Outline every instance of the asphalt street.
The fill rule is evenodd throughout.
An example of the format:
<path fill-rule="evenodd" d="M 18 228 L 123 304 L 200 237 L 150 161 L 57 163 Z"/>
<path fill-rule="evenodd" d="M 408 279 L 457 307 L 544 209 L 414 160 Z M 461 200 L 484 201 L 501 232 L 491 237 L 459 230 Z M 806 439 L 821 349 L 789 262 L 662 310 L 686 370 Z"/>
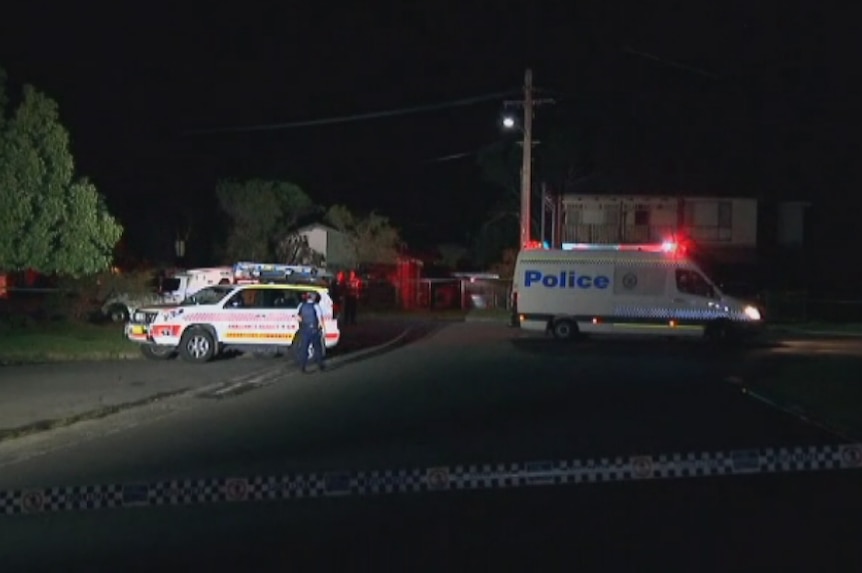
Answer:
<path fill-rule="evenodd" d="M 166 361 L 137 360 L 53 363 L 16 366 L 0 366 L 0 438 L 17 429 L 60 422 L 76 417 L 168 396 L 188 390 L 231 385 L 262 377 L 292 366 L 290 359 L 273 357 L 255 358 L 250 356 L 241 357 L 227 356 L 203 365 L 190 364 L 178 359 Z M 332 358 L 386 343 L 405 331 L 411 323 L 398 319 L 377 319 L 343 327 L 341 343 L 327 352 Z"/>
<path fill-rule="evenodd" d="M 699 342 L 652 340 L 607 340 L 565 344 L 521 335 L 502 325 L 458 323 L 434 331 L 395 351 L 306 376 L 287 371 L 271 384 L 216 400 L 193 396 L 163 416 L 137 417 L 135 411 L 47 433 L 33 455 L 34 436 L 0 444 L 0 490 L 57 485 L 128 483 L 152 480 L 542 460 L 792 446 L 837 444 L 836 437 L 744 396 L 727 378 L 757 376 L 762 359 L 801 352 L 860 354 L 859 341 L 769 343 L 753 348 L 715 348 Z M 862 563 L 855 539 L 862 530 L 859 471 L 845 471 L 724 477 L 346 499 L 71 512 L 0 519 L 0 563 L 5 549 L 9 562 L 33 571 L 37 563 L 69 570 L 134 570 L 177 565 L 223 569 L 348 569 L 516 566 L 569 571 L 591 566 L 604 570 L 858 570 Z"/>

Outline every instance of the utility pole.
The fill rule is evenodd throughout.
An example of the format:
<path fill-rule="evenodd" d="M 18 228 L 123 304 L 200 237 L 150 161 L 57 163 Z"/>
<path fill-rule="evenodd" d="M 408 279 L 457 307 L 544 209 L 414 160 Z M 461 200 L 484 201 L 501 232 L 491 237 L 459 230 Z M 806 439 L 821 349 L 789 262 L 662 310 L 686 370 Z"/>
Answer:
<path fill-rule="evenodd" d="M 521 184 L 520 238 L 520 245 L 523 249 L 531 240 L 531 213 L 532 149 L 533 90 L 532 73 L 531 68 L 525 71 L 524 88 L 523 148 L 522 153 Z"/>
<path fill-rule="evenodd" d="M 546 103 L 554 103 L 553 99 L 534 99 L 534 92 L 532 70 L 526 69 L 524 79 L 524 99 L 520 101 L 506 101 L 505 106 L 516 105 L 523 106 L 524 114 L 521 128 L 523 133 L 522 148 L 521 190 L 520 225 L 520 248 L 524 248 L 531 240 L 531 211 L 532 189 L 532 148 L 534 143 L 532 129 L 534 107 Z"/>
<path fill-rule="evenodd" d="M 543 182 L 541 186 L 541 207 L 540 230 L 540 237 L 539 239 L 540 243 L 544 244 L 546 237 L 546 218 L 548 209 L 547 208 L 547 185 Z"/>

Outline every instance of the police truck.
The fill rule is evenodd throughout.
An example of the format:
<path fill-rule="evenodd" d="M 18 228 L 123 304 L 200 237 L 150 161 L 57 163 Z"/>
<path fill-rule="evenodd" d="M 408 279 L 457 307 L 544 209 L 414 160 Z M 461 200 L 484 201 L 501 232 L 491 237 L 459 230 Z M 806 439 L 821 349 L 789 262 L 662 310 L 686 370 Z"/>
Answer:
<path fill-rule="evenodd" d="M 760 310 L 754 305 L 724 295 L 678 244 L 671 242 L 654 245 L 573 245 L 566 249 L 524 249 L 517 256 L 513 285 L 513 320 L 522 330 L 552 333 L 556 339 L 570 339 L 582 334 L 655 335 L 725 339 L 757 333 L 764 325 Z"/>

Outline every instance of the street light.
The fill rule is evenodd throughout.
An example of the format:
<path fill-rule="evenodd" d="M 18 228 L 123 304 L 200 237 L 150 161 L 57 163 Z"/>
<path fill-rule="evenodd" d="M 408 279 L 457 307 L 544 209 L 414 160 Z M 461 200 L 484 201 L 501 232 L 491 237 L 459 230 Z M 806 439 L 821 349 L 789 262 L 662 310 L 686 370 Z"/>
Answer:
<path fill-rule="evenodd" d="M 516 123 L 514 117 L 508 115 L 503 118 L 502 123 L 504 128 L 508 129 L 512 129 L 515 127 Z"/>

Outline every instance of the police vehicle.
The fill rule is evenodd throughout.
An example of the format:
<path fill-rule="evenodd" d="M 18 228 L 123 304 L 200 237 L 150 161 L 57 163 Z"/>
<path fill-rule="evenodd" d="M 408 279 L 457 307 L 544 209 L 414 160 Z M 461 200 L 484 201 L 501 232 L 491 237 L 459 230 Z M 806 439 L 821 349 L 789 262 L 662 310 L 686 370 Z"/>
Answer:
<path fill-rule="evenodd" d="M 306 293 L 312 292 L 320 295 L 320 306 L 324 317 L 325 348 L 333 348 L 340 341 L 340 333 L 325 279 L 325 273 L 317 269 L 310 272 L 283 265 L 244 263 L 237 269 L 245 273 L 248 269 L 264 271 L 237 277 L 241 284 L 214 285 L 202 289 L 178 304 L 137 308 L 124 330 L 128 339 L 139 344 L 144 356 L 151 359 L 167 359 L 178 355 L 189 362 L 207 362 L 221 352 L 232 350 L 257 354 L 283 354 L 291 347 L 298 330 L 298 308 Z"/>
<path fill-rule="evenodd" d="M 513 319 L 523 330 L 552 333 L 557 339 L 569 339 L 581 334 L 651 334 L 667 336 L 703 336 L 725 338 L 759 331 L 763 323 L 759 308 L 724 295 L 676 243 L 667 242 L 657 245 L 575 245 L 565 250 L 536 249 L 522 250 L 517 257 L 513 285 Z"/>

